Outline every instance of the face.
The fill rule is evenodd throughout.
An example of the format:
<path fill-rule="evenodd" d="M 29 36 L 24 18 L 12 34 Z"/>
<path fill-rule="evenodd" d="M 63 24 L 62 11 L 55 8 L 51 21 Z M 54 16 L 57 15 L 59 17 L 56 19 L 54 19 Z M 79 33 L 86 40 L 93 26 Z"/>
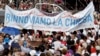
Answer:
<path fill-rule="evenodd" d="M 75 37 L 75 35 L 71 34 L 71 39 L 74 39 Z"/>
<path fill-rule="evenodd" d="M 20 56 L 20 52 L 15 52 L 15 56 Z"/>
<path fill-rule="evenodd" d="M 0 43 L 4 42 L 3 41 L 3 36 L 0 35 Z"/>
<path fill-rule="evenodd" d="M 24 37 L 27 38 L 28 36 L 28 34 L 25 34 Z"/>
<path fill-rule="evenodd" d="M 66 35 L 63 31 L 63 35 L 66 36 Z"/>
<path fill-rule="evenodd" d="M 26 53 L 22 52 L 21 51 L 20 56 L 25 56 L 25 54 Z"/>

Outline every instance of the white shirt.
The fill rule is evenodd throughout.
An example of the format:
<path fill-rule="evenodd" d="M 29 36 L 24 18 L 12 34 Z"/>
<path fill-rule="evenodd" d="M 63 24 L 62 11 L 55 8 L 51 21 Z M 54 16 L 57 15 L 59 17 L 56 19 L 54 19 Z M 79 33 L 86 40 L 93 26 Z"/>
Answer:
<path fill-rule="evenodd" d="M 53 43 L 55 51 L 56 50 L 62 48 L 60 47 L 64 47 L 63 46 L 60 41 L 56 41 L 54 42 Z"/>
<path fill-rule="evenodd" d="M 33 40 L 33 36 L 29 35 L 30 40 L 32 41 Z"/>
<path fill-rule="evenodd" d="M 88 39 L 86 40 L 87 44 L 90 44 L 92 42 L 90 41 L 92 40 Z"/>
<path fill-rule="evenodd" d="M 95 40 L 94 37 L 90 37 L 87 39 L 94 41 Z"/>
<path fill-rule="evenodd" d="M 3 27 L 0 27 L 0 32 L 2 32 Z"/>
<path fill-rule="evenodd" d="M 100 53 L 97 55 L 100 56 Z"/>
<path fill-rule="evenodd" d="M 10 47 L 11 45 L 14 40 L 15 39 L 11 40 L 10 41 L 9 43 L 8 43 Z"/>
<path fill-rule="evenodd" d="M 76 36 L 74 40 L 75 42 L 75 44 L 78 39 Z"/>
<path fill-rule="evenodd" d="M 61 40 L 66 41 L 66 36 L 61 36 Z"/>
<path fill-rule="evenodd" d="M 89 56 L 97 56 L 96 53 L 91 53 L 91 55 Z"/>
<path fill-rule="evenodd" d="M 4 49 L 4 47 L 1 43 L 0 45 L 0 51 L 3 51 Z"/>
<path fill-rule="evenodd" d="M 21 46 L 21 48 L 22 52 L 29 53 L 31 50 L 28 48 Z"/>

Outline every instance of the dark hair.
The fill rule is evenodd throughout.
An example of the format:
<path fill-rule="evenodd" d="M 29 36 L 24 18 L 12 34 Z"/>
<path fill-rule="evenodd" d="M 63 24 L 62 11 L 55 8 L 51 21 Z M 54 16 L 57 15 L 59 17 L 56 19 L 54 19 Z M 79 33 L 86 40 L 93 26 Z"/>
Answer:
<path fill-rule="evenodd" d="M 45 46 L 44 45 L 40 45 L 39 48 L 41 52 L 44 52 L 45 50 Z"/>
<path fill-rule="evenodd" d="M 83 33 L 83 29 L 80 29 L 80 32 Z"/>
<path fill-rule="evenodd" d="M 91 56 L 87 53 L 84 53 L 84 56 Z"/>
<path fill-rule="evenodd" d="M 91 37 L 92 37 L 92 33 L 88 32 L 87 35 Z"/>
<path fill-rule="evenodd" d="M 78 33 L 75 31 L 70 33 L 76 35 Z"/>
<path fill-rule="evenodd" d="M 41 53 L 40 56 L 46 56 L 46 54 L 45 53 Z"/>
<path fill-rule="evenodd" d="M 0 36 L 4 37 L 5 36 L 1 33 L 0 32 Z"/>
<path fill-rule="evenodd" d="M 95 47 L 95 42 L 93 41 L 91 41 L 91 46 Z"/>
<path fill-rule="evenodd" d="M 80 42 L 79 38 L 76 42 L 78 45 Z"/>
<path fill-rule="evenodd" d="M 53 30 L 52 34 L 55 35 L 58 33 L 54 31 Z"/>
<path fill-rule="evenodd" d="M 39 51 L 39 47 L 35 47 L 35 50 L 38 51 Z"/>
<path fill-rule="evenodd" d="M 57 40 L 60 40 L 61 36 L 57 36 Z"/>
<path fill-rule="evenodd" d="M 9 53 L 9 49 L 7 48 L 5 48 L 3 52 L 3 55 L 8 55 Z"/>

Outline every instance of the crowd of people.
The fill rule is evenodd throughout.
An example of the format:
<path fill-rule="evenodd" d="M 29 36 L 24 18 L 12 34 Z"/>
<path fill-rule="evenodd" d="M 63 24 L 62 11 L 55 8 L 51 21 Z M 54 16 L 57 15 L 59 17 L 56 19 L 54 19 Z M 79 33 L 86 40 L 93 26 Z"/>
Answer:
<path fill-rule="evenodd" d="M 44 2 L 43 3 L 45 4 L 39 5 L 36 6 L 37 3 L 39 3 L 39 1 L 31 0 L 20 0 L 22 1 L 17 0 L 13 0 L 9 1 L 11 0 L 8 0 L 4 1 L 6 0 L 1 0 L 0 3 L 0 10 L 5 10 L 5 6 L 7 5 L 11 7 L 13 9 L 21 11 L 30 10 L 28 9 L 36 8 L 40 10 L 42 12 L 47 12 L 43 14 L 51 13 L 59 13 L 60 10 L 60 12 L 62 11 L 58 8 L 53 6 L 54 5 L 48 5 L 47 3 L 49 2 L 45 0 L 43 0 Z M 58 0 L 58 1 L 59 1 L 60 0 Z M 51 15 L 52 14 L 50 14 L 50 15 Z"/>
<path fill-rule="evenodd" d="M 52 31 L 54 32 L 46 31 L 40 31 L 26 30 L 22 30 L 20 34 L 15 36 L 3 33 L 2 31 L 0 34 L 0 56 L 100 56 L 100 28 L 96 27 L 95 28 L 91 28 L 83 29 L 71 32 L 58 32 Z M 38 42 L 40 43 L 37 43 Z"/>
<path fill-rule="evenodd" d="M 1 0 L 0 3 L 0 9 L 3 10 L 5 9 L 5 5 L 8 5 L 12 8 L 18 10 L 27 10 L 33 8 L 33 6 L 34 6 L 32 1 L 26 0 L 28 1 L 22 1 L 24 0 L 21 1 L 17 0 L 19 1 L 15 0 L 17 1 L 11 0 L 12 1 L 8 0 L 4 1 L 6 0 Z"/>

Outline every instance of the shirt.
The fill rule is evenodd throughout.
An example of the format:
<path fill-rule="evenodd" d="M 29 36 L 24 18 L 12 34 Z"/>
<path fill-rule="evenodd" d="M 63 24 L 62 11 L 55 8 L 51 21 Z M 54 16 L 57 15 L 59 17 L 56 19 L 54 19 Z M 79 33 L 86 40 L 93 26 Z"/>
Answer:
<path fill-rule="evenodd" d="M 60 41 L 54 41 L 53 43 L 55 51 L 56 50 L 60 48 L 63 47 L 63 46 Z"/>

